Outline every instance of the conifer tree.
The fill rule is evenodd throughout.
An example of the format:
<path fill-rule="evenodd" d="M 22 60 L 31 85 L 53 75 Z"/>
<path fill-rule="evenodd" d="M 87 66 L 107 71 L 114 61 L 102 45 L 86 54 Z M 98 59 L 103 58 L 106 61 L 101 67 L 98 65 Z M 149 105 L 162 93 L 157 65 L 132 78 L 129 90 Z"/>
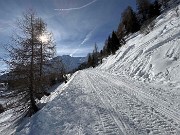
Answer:
<path fill-rule="evenodd" d="M 153 18 L 152 17 L 160 15 L 160 7 L 161 7 L 157 0 L 156 0 L 150 5 L 149 14 L 149 18 Z"/>
<path fill-rule="evenodd" d="M 107 42 L 107 45 L 106 49 L 109 56 L 112 52 L 112 48 L 113 50 L 112 45 L 112 39 L 109 35 Z"/>
<path fill-rule="evenodd" d="M 137 7 L 138 11 L 138 13 L 141 17 L 140 22 L 141 24 L 148 19 L 149 12 L 150 4 L 149 0 L 136 0 Z"/>
<path fill-rule="evenodd" d="M 122 18 L 121 16 L 122 20 L 123 25 L 124 24 L 127 35 L 129 33 L 133 33 L 139 30 L 140 27 L 137 19 L 136 14 L 130 6 L 128 6 L 122 14 Z"/>
<path fill-rule="evenodd" d="M 95 43 L 93 52 L 92 56 L 93 54 L 94 66 L 98 65 L 98 60 L 99 56 L 98 47 L 96 43 Z"/>
<path fill-rule="evenodd" d="M 125 26 L 121 21 L 120 23 L 117 30 L 117 36 L 121 45 L 125 44 L 125 39 L 124 38 L 126 34 L 126 31 Z"/>
<path fill-rule="evenodd" d="M 113 54 L 119 49 L 120 45 L 119 39 L 118 38 L 115 32 L 113 30 L 112 35 L 112 42 L 113 50 Z"/>
<path fill-rule="evenodd" d="M 88 67 L 91 67 L 93 64 L 93 62 L 91 54 L 88 54 Z"/>

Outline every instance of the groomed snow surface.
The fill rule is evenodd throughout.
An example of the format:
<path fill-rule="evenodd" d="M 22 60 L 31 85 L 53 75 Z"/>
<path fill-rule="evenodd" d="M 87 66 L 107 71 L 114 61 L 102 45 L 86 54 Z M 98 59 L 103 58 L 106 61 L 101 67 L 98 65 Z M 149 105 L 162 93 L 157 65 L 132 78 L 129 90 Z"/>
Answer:
<path fill-rule="evenodd" d="M 61 86 L 49 97 L 44 97 L 41 102 L 45 101 L 47 104 L 31 118 L 24 120 L 20 126 L 16 128 L 14 134 L 19 135 L 174 135 L 180 135 L 180 6 L 177 6 L 159 16 L 155 21 L 155 25 L 152 31 L 146 35 L 140 33 L 136 33 L 128 37 L 126 45 L 119 49 L 116 54 L 104 59 L 102 64 L 96 68 L 79 71 L 75 73 L 68 83 L 61 87 Z M 0 115 L 0 124 L 11 116 L 6 112 Z M 8 134 L 2 129 L 6 126 L 0 126 L 0 130 L 1 134 Z M 10 125 L 9 129 L 13 131 Z"/>
<path fill-rule="evenodd" d="M 147 84 L 135 82 L 125 76 L 121 76 L 113 75 L 105 71 L 101 71 L 96 69 L 97 70 L 86 70 L 77 72 L 75 76 L 61 94 L 58 95 L 53 101 L 48 104 L 41 110 L 30 119 L 24 126 L 17 129 L 16 134 L 19 135 L 55 135 L 118 135 L 132 135 L 161 134 L 163 135 L 180 134 L 180 114 L 178 109 L 176 110 L 171 107 L 172 102 L 166 97 L 160 98 L 158 94 L 152 94 L 147 91 L 161 91 L 166 90 L 160 87 L 159 88 L 147 85 Z"/>

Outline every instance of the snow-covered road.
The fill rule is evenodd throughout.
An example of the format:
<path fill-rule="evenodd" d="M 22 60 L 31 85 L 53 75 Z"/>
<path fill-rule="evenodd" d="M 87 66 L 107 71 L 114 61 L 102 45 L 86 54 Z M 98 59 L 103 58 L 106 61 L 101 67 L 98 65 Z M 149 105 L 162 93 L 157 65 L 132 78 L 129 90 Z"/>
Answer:
<path fill-rule="evenodd" d="M 168 102 L 162 98 L 158 97 L 158 94 L 152 94 L 151 91 L 158 89 L 153 86 L 149 86 L 145 84 L 138 83 L 124 76 L 119 76 L 111 74 L 106 72 L 93 69 L 90 69 L 77 72 L 73 79 L 69 82 L 63 92 L 36 114 L 33 117 L 23 128 L 24 129 L 19 128 L 16 134 L 45 135 L 50 135 L 52 134 L 63 135 L 130 135 L 162 134 L 163 135 L 180 134 L 180 112 L 171 107 Z"/>

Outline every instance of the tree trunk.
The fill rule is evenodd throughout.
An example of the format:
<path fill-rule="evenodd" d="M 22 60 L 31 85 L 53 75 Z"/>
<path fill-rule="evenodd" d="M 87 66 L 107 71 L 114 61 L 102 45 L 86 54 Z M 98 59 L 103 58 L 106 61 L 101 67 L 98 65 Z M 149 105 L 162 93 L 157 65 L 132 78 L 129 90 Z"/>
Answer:
<path fill-rule="evenodd" d="M 30 91 L 29 89 L 30 95 L 30 105 L 31 103 L 30 108 L 30 114 L 29 114 L 30 116 L 38 111 L 38 107 L 36 106 L 35 101 L 33 94 L 34 90 L 34 30 L 33 25 L 32 14 L 31 16 L 31 30 L 32 28 L 31 35 L 31 39 L 32 37 L 31 44 L 31 52 L 32 50 L 31 55 L 31 61 L 30 76 L 30 89 L 29 87 Z"/>
<path fill-rule="evenodd" d="M 42 71 L 43 67 L 43 41 L 40 41 L 40 89 L 43 94 L 47 96 L 50 95 L 44 90 L 43 85 L 43 69 Z M 40 35 L 41 37 L 43 32 L 42 31 L 42 21 L 40 18 Z"/>
<path fill-rule="evenodd" d="M 28 115 L 33 116 L 31 115 L 35 113 L 39 110 L 38 107 L 36 105 L 36 103 L 34 99 L 33 93 L 30 93 L 30 99 L 31 103 L 30 114 Z"/>

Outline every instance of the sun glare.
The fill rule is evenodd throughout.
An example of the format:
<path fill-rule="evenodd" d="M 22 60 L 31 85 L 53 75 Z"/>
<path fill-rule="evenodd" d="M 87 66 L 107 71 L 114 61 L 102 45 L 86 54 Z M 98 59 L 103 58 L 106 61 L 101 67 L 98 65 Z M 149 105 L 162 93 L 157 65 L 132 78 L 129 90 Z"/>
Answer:
<path fill-rule="evenodd" d="M 48 41 L 48 37 L 45 35 L 43 35 L 38 38 L 44 43 Z"/>

